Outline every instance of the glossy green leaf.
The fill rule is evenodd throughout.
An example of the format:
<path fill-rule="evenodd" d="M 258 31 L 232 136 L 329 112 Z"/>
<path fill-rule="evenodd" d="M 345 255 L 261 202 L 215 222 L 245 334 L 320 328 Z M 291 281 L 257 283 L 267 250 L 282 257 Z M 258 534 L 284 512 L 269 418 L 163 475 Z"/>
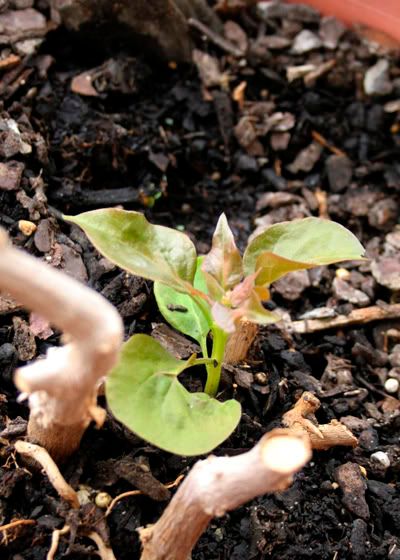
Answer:
<path fill-rule="evenodd" d="M 65 216 L 66 220 L 80 226 L 85 232 L 95 247 L 111 261 L 126 270 L 134 274 L 154 281 L 158 281 L 185 292 L 190 291 L 190 285 L 193 281 L 196 267 L 196 250 L 188 236 L 176 230 L 162 226 L 150 224 L 143 214 L 119 209 L 101 209 L 80 214 L 76 216 Z"/>
<path fill-rule="evenodd" d="M 260 269 L 256 282 L 259 286 L 263 283 L 268 284 L 278 279 L 290 271 L 330 264 L 346 260 L 354 260 L 362 258 L 364 254 L 364 248 L 353 234 L 341 225 L 331 221 L 312 217 L 300 220 L 296 220 L 273 225 L 256 237 L 247 247 L 243 259 L 245 274 L 249 275 Z"/>
<path fill-rule="evenodd" d="M 181 293 L 166 285 L 156 282 L 154 285 L 154 292 L 159 309 L 163 316 L 169 324 L 177 330 L 188 336 L 196 340 L 202 345 L 210 330 L 212 322 L 211 317 L 211 313 L 205 314 L 204 309 L 207 305 L 205 301 L 202 308 L 191 295 Z"/>
<path fill-rule="evenodd" d="M 225 214 L 222 214 L 219 219 L 213 237 L 211 251 L 203 259 L 202 270 L 212 276 L 218 283 L 224 291 L 232 289 L 241 279 L 243 275 L 242 263 L 242 259 L 235 242 L 234 237 L 230 228 Z"/>
<path fill-rule="evenodd" d="M 140 437 L 164 450 L 181 455 L 196 455 L 208 453 L 225 440 L 237 426 L 241 415 L 241 406 L 236 400 L 230 400 L 222 403 L 203 393 L 189 393 L 178 380 L 178 374 L 193 363 L 190 359 L 186 362 L 176 359 L 165 350 L 157 341 L 146 335 L 137 334 L 123 345 L 119 362 L 108 377 L 106 384 L 106 393 L 108 404 L 115 417 Z"/>

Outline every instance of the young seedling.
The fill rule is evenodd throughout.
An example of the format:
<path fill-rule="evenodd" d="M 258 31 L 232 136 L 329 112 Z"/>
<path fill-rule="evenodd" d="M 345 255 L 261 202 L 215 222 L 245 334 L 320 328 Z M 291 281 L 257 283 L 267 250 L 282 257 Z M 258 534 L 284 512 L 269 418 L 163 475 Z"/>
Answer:
<path fill-rule="evenodd" d="M 163 449 L 183 455 L 194 455 L 208 452 L 229 436 L 239 422 L 241 411 L 239 403 L 234 400 L 219 402 L 214 398 L 218 390 L 221 372 L 229 339 L 245 324 L 268 324 L 278 321 L 279 317 L 265 308 L 261 302 L 269 300 L 269 285 L 289 272 L 363 257 L 364 249 L 354 235 L 340 225 L 330 221 L 312 218 L 273 225 L 249 242 L 242 258 L 224 214 L 220 217 L 213 237 L 211 250 L 206 256 L 198 257 L 192 241 L 181 232 L 161 226 L 150 224 L 142 214 L 118 209 L 105 209 L 85 213 L 65 219 L 82 227 L 96 248 L 115 264 L 132 273 L 154 281 L 154 292 L 161 313 L 174 328 L 196 340 L 200 346 L 204 357 L 200 360 L 193 356 L 186 361 L 177 360 L 150 336 L 138 334 L 125 343 L 119 363 L 108 378 L 106 388 L 108 404 L 116 417 L 141 437 Z M 202 362 L 208 371 L 205 392 L 192 394 L 185 389 L 178 378 L 183 371 Z M 207 346 L 211 338 L 211 353 Z"/>
<path fill-rule="evenodd" d="M 45 359 L 38 360 L 18 370 L 15 375 L 15 383 L 22 392 L 28 394 L 31 412 L 28 425 L 28 437 L 45 448 L 57 463 L 63 460 L 77 449 L 83 434 L 91 419 L 100 420 L 101 412 L 96 406 L 97 386 L 100 379 L 115 365 L 123 338 L 123 325 L 117 311 L 101 296 L 72 278 L 10 245 L 5 232 L 0 227 L 0 289 L 5 291 L 30 310 L 38 313 L 63 331 L 69 339 L 64 346 L 49 349 Z"/>

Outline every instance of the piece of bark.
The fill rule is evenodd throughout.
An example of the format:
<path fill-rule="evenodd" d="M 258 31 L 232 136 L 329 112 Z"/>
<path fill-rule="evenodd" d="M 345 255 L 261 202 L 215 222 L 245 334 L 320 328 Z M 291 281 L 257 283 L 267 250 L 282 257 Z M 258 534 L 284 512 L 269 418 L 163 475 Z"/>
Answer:
<path fill-rule="evenodd" d="M 189 31 L 188 18 L 196 18 L 217 31 L 221 28 L 218 18 L 203 0 L 131 0 L 52 0 L 51 5 L 53 12 L 53 16 L 69 28 L 75 30 L 93 31 L 100 45 L 100 41 L 105 41 L 104 30 L 109 34 L 111 28 L 122 38 L 137 45 L 153 54 L 161 55 L 164 59 L 189 62 L 191 58 L 192 43 Z M 103 29 L 103 33 L 95 33 L 98 29 Z"/>
<path fill-rule="evenodd" d="M 225 349 L 224 362 L 228 364 L 236 364 L 246 359 L 249 351 L 257 335 L 259 328 L 257 324 L 246 321 L 241 321 L 234 332 L 229 338 Z"/>
<path fill-rule="evenodd" d="M 355 463 L 348 462 L 335 468 L 335 478 L 339 485 L 343 493 L 342 502 L 349 511 L 358 517 L 364 520 L 368 520 L 370 515 L 369 508 L 365 498 L 365 493 L 367 488 L 367 484 L 361 472 L 359 465 Z"/>
<path fill-rule="evenodd" d="M 67 344 L 59 348 L 51 348 L 44 359 L 34 362 L 18 370 L 15 375 L 15 383 L 21 391 L 28 394 L 31 411 L 28 428 L 28 436 L 47 450 L 56 461 L 62 461 L 78 448 L 83 432 L 93 418 L 100 424 L 102 415 L 96 405 L 97 384 L 116 362 L 123 337 L 122 322 L 117 312 L 102 296 L 48 265 L 9 245 L 6 233 L 0 228 L 0 289 L 4 289 L 30 310 L 39 313 L 69 337 Z"/>
<path fill-rule="evenodd" d="M 6 163 L 0 163 L 0 190 L 17 190 L 19 187 L 25 166 L 22 162 L 14 161 L 10 161 Z"/>
<path fill-rule="evenodd" d="M 320 400 L 310 392 L 304 392 L 293 408 L 284 414 L 282 420 L 283 425 L 289 428 L 295 432 L 297 431 L 309 437 L 313 449 L 321 450 L 325 450 L 335 446 L 346 446 L 355 447 L 358 442 L 357 438 L 353 435 L 347 427 L 336 420 L 332 420 L 329 424 L 318 424 L 314 415 L 316 411 L 320 406 Z"/>
<path fill-rule="evenodd" d="M 0 39 L 2 44 L 14 43 L 21 40 L 40 37 L 46 34 L 47 28 L 46 18 L 39 12 L 32 8 L 28 8 L 21 10 L 9 10 L 1 14 L 0 15 Z"/>
<path fill-rule="evenodd" d="M 36 352 L 36 347 L 35 338 L 27 322 L 23 319 L 19 317 L 13 317 L 13 323 L 14 333 L 13 344 L 16 348 L 19 360 L 24 361 L 29 361 L 35 356 Z"/>
<path fill-rule="evenodd" d="M 289 485 L 295 472 L 299 470 L 310 458 L 310 448 L 307 438 L 293 434 L 288 430 L 276 430 L 263 436 L 256 446 L 246 453 L 232 457 L 210 457 L 196 463 L 178 490 L 160 519 L 155 525 L 140 529 L 140 536 L 143 546 L 141 560 L 187 560 L 197 541 L 213 517 L 223 515 L 255 497 L 266 493 L 283 490 Z"/>

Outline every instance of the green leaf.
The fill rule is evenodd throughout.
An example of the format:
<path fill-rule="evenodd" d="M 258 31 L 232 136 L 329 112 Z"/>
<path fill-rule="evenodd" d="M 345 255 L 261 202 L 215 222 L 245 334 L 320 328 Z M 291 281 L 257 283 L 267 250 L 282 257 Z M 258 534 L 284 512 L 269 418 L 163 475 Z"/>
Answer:
<path fill-rule="evenodd" d="M 166 285 L 156 282 L 154 285 L 154 292 L 159 309 L 165 319 L 172 327 L 186 335 L 191 337 L 196 340 L 202 345 L 210 330 L 212 323 L 210 313 L 207 317 L 203 310 L 190 295 L 181 293 Z M 206 301 L 203 306 L 207 306 Z"/>
<path fill-rule="evenodd" d="M 198 341 L 202 348 L 206 349 L 206 339 L 212 325 L 211 310 L 204 300 L 200 306 L 193 296 L 181 293 L 166 285 L 155 281 L 154 287 L 154 291 L 157 303 L 161 313 L 166 320 L 173 327 L 184 334 L 193 338 Z M 197 267 L 193 284 L 196 289 L 206 293 L 206 287 L 204 277 L 201 268 L 202 257 L 197 257 Z"/>
<path fill-rule="evenodd" d="M 362 259 L 365 250 L 355 236 L 348 230 L 339 224 L 328 220 L 311 217 L 273 225 L 256 237 L 247 247 L 243 259 L 245 274 L 248 275 L 260 270 L 256 281 L 257 285 L 268 284 L 278 279 L 290 271 L 330 264 L 340 261 Z"/>
<path fill-rule="evenodd" d="M 230 400 L 222 403 L 203 393 L 189 393 L 180 383 L 177 376 L 192 363 L 190 359 L 186 362 L 175 359 L 157 341 L 146 335 L 137 334 L 123 345 L 120 360 L 106 380 L 106 393 L 108 404 L 114 416 L 140 437 L 164 450 L 181 455 L 196 455 L 208 453 L 225 440 L 237 426 L 241 415 L 241 406 L 236 400 Z"/>
<path fill-rule="evenodd" d="M 219 219 L 213 237 L 211 251 L 205 256 L 202 266 L 202 270 L 212 276 L 225 291 L 232 289 L 241 279 L 243 275 L 242 262 L 241 256 L 236 246 L 235 241 L 227 220 L 225 214 L 222 214 Z"/>
<path fill-rule="evenodd" d="M 63 216 L 67 221 L 77 224 L 83 229 L 95 247 L 112 262 L 133 274 L 169 285 L 180 291 L 189 292 L 194 277 L 196 265 L 196 250 L 190 239 L 184 234 L 173 229 L 162 226 L 150 224 L 143 214 L 119 209 L 101 209 L 80 214 L 76 216 Z"/>
<path fill-rule="evenodd" d="M 204 256 L 199 256 L 197 257 L 196 266 L 196 271 L 194 280 L 193 284 L 196 289 L 204 293 L 204 294 L 208 294 L 208 290 L 206 280 L 203 273 L 201 269 L 203 261 L 204 261 Z"/>
<path fill-rule="evenodd" d="M 278 315 L 271 312 L 264 308 L 261 302 L 260 298 L 255 290 L 254 290 L 251 295 L 242 306 L 239 310 L 243 313 L 242 318 L 253 323 L 264 325 L 278 322 L 282 319 Z"/>
<path fill-rule="evenodd" d="M 314 268 L 316 265 L 312 263 L 304 263 L 292 260 L 290 260 L 276 254 L 269 252 L 261 253 L 256 262 L 256 269 L 258 273 L 256 280 L 256 284 L 261 285 L 259 286 L 269 285 L 280 277 L 281 277 L 290 272 L 294 271 Z"/>

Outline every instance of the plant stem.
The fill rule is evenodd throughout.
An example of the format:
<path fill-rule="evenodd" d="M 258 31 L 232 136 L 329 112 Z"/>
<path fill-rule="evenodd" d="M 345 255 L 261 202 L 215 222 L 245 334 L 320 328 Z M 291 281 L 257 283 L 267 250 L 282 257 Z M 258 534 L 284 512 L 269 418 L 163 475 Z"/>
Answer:
<path fill-rule="evenodd" d="M 197 358 L 196 361 L 195 359 L 191 365 L 192 366 L 197 366 L 202 365 L 211 366 L 215 366 L 216 362 L 216 361 L 211 358 Z"/>
<path fill-rule="evenodd" d="M 216 395 L 219 385 L 225 349 L 228 338 L 228 334 L 224 331 L 214 324 L 212 328 L 213 338 L 213 343 L 211 359 L 215 360 L 217 365 L 211 365 L 207 366 L 207 380 L 205 388 L 205 392 L 212 397 Z"/>

